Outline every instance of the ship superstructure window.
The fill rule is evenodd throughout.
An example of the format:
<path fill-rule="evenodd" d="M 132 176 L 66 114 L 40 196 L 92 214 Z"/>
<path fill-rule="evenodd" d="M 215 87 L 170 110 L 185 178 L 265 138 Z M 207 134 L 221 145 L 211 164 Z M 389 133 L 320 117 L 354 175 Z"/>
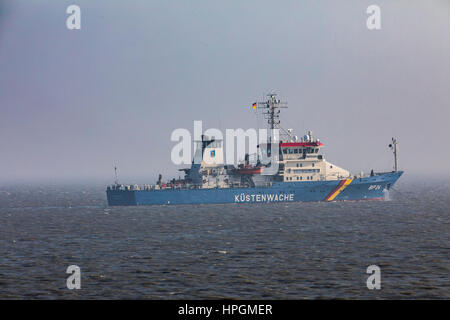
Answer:
<path fill-rule="evenodd" d="M 292 171 L 296 174 L 303 173 L 316 173 L 320 172 L 320 169 L 295 169 Z"/>
<path fill-rule="evenodd" d="M 294 154 L 298 154 L 298 149 L 294 149 Z"/>

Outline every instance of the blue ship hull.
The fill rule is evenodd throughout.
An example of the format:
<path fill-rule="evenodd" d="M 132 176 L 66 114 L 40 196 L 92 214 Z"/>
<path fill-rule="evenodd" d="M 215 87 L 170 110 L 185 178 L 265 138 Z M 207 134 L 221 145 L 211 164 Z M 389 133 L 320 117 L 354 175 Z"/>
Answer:
<path fill-rule="evenodd" d="M 202 204 L 244 203 L 255 202 L 295 202 L 318 201 L 361 200 L 368 200 L 383 199 L 385 191 L 390 189 L 402 174 L 402 170 L 397 172 L 383 173 L 368 177 L 341 180 L 323 181 L 280 182 L 268 187 L 242 188 L 185 189 L 141 190 L 129 190 L 107 189 L 107 195 L 108 205 L 113 206 L 158 205 Z"/>

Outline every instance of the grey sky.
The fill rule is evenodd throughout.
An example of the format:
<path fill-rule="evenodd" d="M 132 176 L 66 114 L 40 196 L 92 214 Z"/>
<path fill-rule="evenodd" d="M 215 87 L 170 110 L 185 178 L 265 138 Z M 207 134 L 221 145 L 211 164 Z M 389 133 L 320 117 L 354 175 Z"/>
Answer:
<path fill-rule="evenodd" d="M 158 171 L 166 175 L 178 175 L 176 167 L 170 163 L 171 133 L 176 128 L 192 129 L 194 120 L 203 120 L 205 128 L 250 128 L 257 124 L 250 105 L 265 92 L 276 90 L 289 104 L 289 109 L 283 112 L 282 122 L 286 128 L 291 127 L 301 136 L 308 128 L 325 143 L 324 153 L 328 160 L 353 172 L 392 169 L 392 156 L 387 146 L 393 135 L 400 141 L 400 167 L 412 174 L 450 174 L 450 125 L 450 2 L 446 0 L 422 1 L 335 1 L 225 1 L 63 0 L 7 0 L 0 2 L 0 182 L 44 180 L 112 180 L 112 164 L 118 163 L 122 180 L 154 182 Z M 366 27 L 366 9 L 371 3 L 381 6 L 382 30 L 370 32 Z M 66 28 L 66 7 L 71 4 L 80 5 L 82 12 L 82 29 L 71 31 Z"/>

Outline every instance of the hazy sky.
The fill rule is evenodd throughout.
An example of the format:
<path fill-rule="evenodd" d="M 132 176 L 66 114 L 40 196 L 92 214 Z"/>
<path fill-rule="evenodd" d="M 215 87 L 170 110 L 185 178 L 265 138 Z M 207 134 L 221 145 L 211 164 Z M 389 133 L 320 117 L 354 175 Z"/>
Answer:
<path fill-rule="evenodd" d="M 388 145 L 392 136 L 398 137 L 400 167 L 410 174 L 450 174 L 450 0 L 405 1 L 355 0 L 305 1 L 121 0 L 1 0 L 0 5 L 0 184 L 13 181 L 113 180 L 113 164 L 117 162 L 122 182 L 154 182 L 158 173 L 178 176 L 177 169 L 170 161 L 170 152 L 175 143 L 170 141 L 170 133 L 177 128 L 193 129 L 193 120 L 203 120 L 205 128 L 254 128 L 257 122 L 250 105 L 264 93 L 275 90 L 289 103 L 289 109 L 283 111 L 282 124 L 302 135 L 309 129 L 325 144 L 323 151 L 328 160 L 353 172 L 391 169 L 393 160 Z M 381 6 L 382 30 L 369 31 L 366 26 L 366 9 L 371 3 Z M 81 30 L 68 30 L 66 8 L 72 4 L 80 5 L 82 13 Z"/>

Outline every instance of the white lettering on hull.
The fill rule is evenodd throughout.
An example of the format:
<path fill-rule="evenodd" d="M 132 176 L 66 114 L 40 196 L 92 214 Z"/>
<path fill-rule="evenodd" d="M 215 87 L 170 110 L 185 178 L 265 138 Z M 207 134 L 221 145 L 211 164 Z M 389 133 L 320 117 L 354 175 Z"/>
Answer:
<path fill-rule="evenodd" d="M 240 193 L 242 194 L 234 195 L 234 202 L 238 203 L 249 202 L 277 202 L 294 201 L 294 194 L 248 194 Z"/>

